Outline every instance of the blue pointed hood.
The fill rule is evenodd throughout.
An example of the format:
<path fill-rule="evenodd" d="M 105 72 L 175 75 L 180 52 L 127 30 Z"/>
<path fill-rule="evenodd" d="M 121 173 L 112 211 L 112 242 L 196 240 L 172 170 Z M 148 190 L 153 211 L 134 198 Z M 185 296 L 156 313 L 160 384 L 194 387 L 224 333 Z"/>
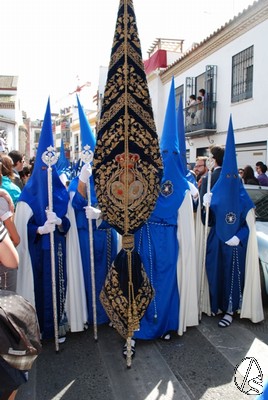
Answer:
<path fill-rule="evenodd" d="M 70 171 L 69 170 L 70 164 L 68 159 L 66 158 L 64 146 L 63 139 L 61 141 L 60 155 L 56 164 L 56 168 L 58 172 L 59 176 L 63 173 L 67 174 L 66 175 L 66 176 L 69 175 Z"/>
<path fill-rule="evenodd" d="M 94 152 L 96 141 L 95 136 L 94 136 L 91 128 L 84 111 L 82 107 L 78 95 L 77 97 L 78 109 L 79 113 L 80 131 L 80 135 L 82 151 L 83 151 L 83 149 L 86 145 L 90 146 L 90 151 Z M 96 206 L 97 202 L 94 186 L 93 176 L 91 176 L 90 179 L 90 186 L 91 204 Z M 79 177 L 77 175 L 70 183 L 68 191 L 71 192 L 75 192 L 77 189 Z M 80 165 L 84 164 L 81 161 Z M 79 172 L 77 172 L 78 174 L 79 176 Z"/>
<path fill-rule="evenodd" d="M 178 137 L 176 133 L 177 129 L 176 114 L 175 91 L 174 77 L 172 77 L 170 91 L 166 111 L 164 122 L 163 130 L 160 142 L 160 146 L 161 152 L 168 150 L 171 151 L 179 152 L 179 142 Z M 173 114 L 175 110 L 175 115 Z"/>
<path fill-rule="evenodd" d="M 179 104 L 177 114 L 177 125 L 178 133 L 179 149 L 182 166 L 183 174 L 186 178 L 186 179 L 197 187 L 197 183 L 195 178 L 191 172 L 187 169 L 186 145 L 185 138 L 185 131 L 184 120 L 183 107 L 182 96 L 180 96 Z"/>
<path fill-rule="evenodd" d="M 179 104 L 178 109 L 177 115 L 178 127 L 178 134 L 179 148 L 182 164 L 184 176 L 188 175 L 187 174 L 187 161 L 186 152 L 185 133 L 184 118 L 183 109 L 182 96 L 180 96 Z"/>
<path fill-rule="evenodd" d="M 93 151 L 94 152 L 96 141 L 96 140 L 91 128 L 84 111 L 82 107 L 78 96 L 77 95 L 78 110 L 79 114 L 80 128 L 80 132 L 82 151 L 84 147 L 84 146 L 89 145 L 92 152 Z"/>
<path fill-rule="evenodd" d="M 48 182 L 47 165 L 42 160 L 42 156 L 49 146 L 54 147 L 52 129 L 52 124 L 50 106 L 50 101 L 48 98 L 48 101 L 41 132 L 33 171 L 31 176 L 22 191 L 19 201 L 24 201 L 29 205 L 33 212 L 37 225 L 41 226 L 45 223 L 46 219 L 45 211 L 48 206 Z M 60 218 L 66 214 L 68 202 L 68 194 L 65 187 L 60 180 L 55 165 L 52 165 L 52 182 L 53 204 L 53 209 Z"/>
<path fill-rule="evenodd" d="M 221 173 L 219 179 L 213 187 L 211 191 L 213 194 L 211 204 L 211 208 L 214 212 L 216 216 L 216 228 L 217 234 L 222 241 L 226 241 L 236 234 L 240 227 L 241 223 L 241 218 L 245 218 L 249 209 L 254 208 L 254 205 L 247 193 L 239 176 L 238 172 L 235 147 L 234 133 L 233 129 L 232 118 L 230 117 L 227 137 L 223 162 Z"/>
<path fill-rule="evenodd" d="M 177 124 L 176 111 L 175 96 L 174 77 L 172 80 L 168 101 L 160 144 L 160 148 L 164 167 L 164 172 L 161 184 L 160 193 L 153 214 L 163 218 L 174 214 L 174 210 L 177 210 L 180 206 L 184 198 L 186 192 L 189 188 L 188 183 L 184 176 L 179 151 L 179 145 L 177 131 Z"/>

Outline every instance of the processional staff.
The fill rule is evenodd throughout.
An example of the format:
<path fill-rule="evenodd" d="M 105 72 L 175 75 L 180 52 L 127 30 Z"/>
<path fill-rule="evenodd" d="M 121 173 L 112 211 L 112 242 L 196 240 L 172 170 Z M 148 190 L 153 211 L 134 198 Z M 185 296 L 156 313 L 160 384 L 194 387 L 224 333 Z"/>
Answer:
<path fill-rule="evenodd" d="M 200 288 L 199 305 L 199 320 L 201 320 L 202 316 L 204 289 L 205 274 L 206 262 L 207 238 L 208 234 L 209 208 L 210 208 L 210 202 L 208 201 L 204 201 L 206 214 L 205 215 L 205 223 L 204 236 L 203 257 L 202 263 L 201 284 Z M 210 154 L 207 160 L 206 165 L 208 170 L 207 177 L 207 192 L 204 197 L 207 195 L 210 196 L 212 195 L 210 191 L 211 189 L 211 175 L 214 164 L 213 159 L 211 154 Z M 202 207 L 202 204 L 199 206 Z"/>
<path fill-rule="evenodd" d="M 56 286 L 55 259 L 55 255 L 54 248 L 55 250 L 54 239 L 54 232 L 50 232 L 50 247 L 51 265 L 52 287 L 53 314 L 54 324 L 55 349 L 56 353 L 59 351 L 58 330 L 57 301 Z M 48 195 L 48 211 L 53 212 L 53 197 L 52 176 L 52 170 L 51 166 L 57 163 L 57 156 L 54 147 L 49 146 L 46 151 L 42 155 L 42 161 L 48 166 L 47 173 Z"/>
<path fill-rule="evenodd" d="M 92 300 L 93 316 L 93 320 L 94 338 L 96 342 L 98 340 L 97 329 L 97 322 L 96 299 L 95 275 L 95 273 L 94 252 L 93 239 L 93 231 L 92 220 L 88 219 L 89 234 L 90 256 L 91 279 L 92 291 Z M 81 159 L 85 164 L 89 164 L 89 166 L 93 159 L 93 153 L 90 149 L 90 146 L 86 145 L 85 147 L 84 145 L 84 149 L 82 152 Z M 90 181 L 88 179 L 86 184 L 87 190 L 87 194 L 88 206 L 91 206 L 91 204 Z"/>

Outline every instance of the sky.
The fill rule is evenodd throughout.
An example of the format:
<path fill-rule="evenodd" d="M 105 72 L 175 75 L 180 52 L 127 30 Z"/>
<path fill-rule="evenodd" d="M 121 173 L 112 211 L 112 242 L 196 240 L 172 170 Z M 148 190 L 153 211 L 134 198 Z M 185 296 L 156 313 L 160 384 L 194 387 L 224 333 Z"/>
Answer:
<path fill-rule="evenodd" d="M 52 112 L 58 112 L 61 107 L 76 104 L 75 95 L 69 95 L 78 87 L 90 81 L 90 86 L 85 86 L 81 92 L 81 102 L 85 108 L 93 108 L 92 99 L 98 89 L 99 67 L 109 65 L 111 49 L 119 4 L 119 0 L 1 0 L 1 12 L 0 35 L 1 39 L 0 54 L 0 75 L 19 75 L 18 84 L 21 102 L 21 107 L 31 119 L 43 119 L 48 98 L 50 98 Z M 184 39 L 184 51 L 194 42 L 199 42 L 219 28 L 254 2 L 254 0 L 133 0 L 142 51 L 143 59 L 147 59 L 147 52 L 156 38 Z"/>

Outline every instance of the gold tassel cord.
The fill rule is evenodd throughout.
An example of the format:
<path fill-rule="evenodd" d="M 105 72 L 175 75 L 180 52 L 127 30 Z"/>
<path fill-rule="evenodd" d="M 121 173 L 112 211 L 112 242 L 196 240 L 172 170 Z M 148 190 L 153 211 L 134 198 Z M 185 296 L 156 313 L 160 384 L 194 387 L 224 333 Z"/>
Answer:
<path fill-rule="evenodd" d="M 128 285 L 128 296 L 129 300 L 128 309 L 128 337 L 132 337 L 135 331 L 139 329 L 139 320 L 137 310 L 137 305 L 135 299 L 134 286 L 132 280 L 132 253 L 129 249 L 127 252 L 128 264 L 128 274 L 129 278 Z"/>
<path fill-rule="evenodd" d="M 128 4 L 127 0 L 124 0 L 124 73 L 125 101 L 124 124 L 124 149 L 125 153 L 124 168 L 125 175 L 124 186 L 124 232 L 127 236 L 129 233 L 129 217 L 128 213 L 129 205 L 129 139 L 128 141 L 129 130 L 128 98 L 128 36 L 127 31 L 128 17 L 127 8 Z M 132 257 L 131 250 L 127 249 L 128 271 L 128 328 L 127 364 L 129 368 L 131 365 L 131 338 L 134 332 L 134 317 L 132 307 L 132 303 L 134 306 L 135 300 L 134 295 L 134 291 L 132 279 Z M 133 245 L 132 250 L 134 247 L 134 237 L 133 240 Z"/>
<path fill-rule="evenodd" d="M 129 179 L 128 169 L 129 157 L 129 151 L 128 130 L 129 126 L 128 103 L 128 56 L 127 33 L 127 25 L 128 21 L 127 10 L 127 0 L 124 0 L 124 76 L 125 98 L 124 127 L 124 149 L 125 153 L 124 168 L 125 175 L 124 188 L 124 233 L 128 235 L 129 229 L 128 211 L 129 203 L 128 189 Z"/>

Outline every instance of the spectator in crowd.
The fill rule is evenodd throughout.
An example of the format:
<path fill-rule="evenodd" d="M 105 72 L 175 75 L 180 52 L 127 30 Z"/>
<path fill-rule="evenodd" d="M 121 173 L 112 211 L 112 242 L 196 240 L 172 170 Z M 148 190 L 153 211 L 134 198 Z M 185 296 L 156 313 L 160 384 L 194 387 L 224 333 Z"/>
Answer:
<path fill-rule="evenodd" d="M 23 184 L 24 187 L 30 177 L 31 175 L 31 167 L 26 165 L 25 165 L 22 170 L 22 171 L 19 172 L 20 178 Z"/>
<path fill-rule="evenodd" d="M 196 104 L 197 104 L 196 97 L 193 93 L 192 95 L 190 95 L 187 107 L 186 116 L 186 125 L 193 125 L 195 122 L 196 113 L 197 109 Z"/>
<path fill-rule="evenodd" d="M 19 244 L 20 240 L 16 227 L 13 220 L 14 214 L 14 210 L 11 210 L 8 202 L 5 197 L 0 197 L 0 218 L 1 220 L 4 224 L 15 247 Z M 2 166 L 0 162 L 0 185 L 2 181 Z"/>
<path fill-rule="evenodd" d="M 198 96 L 197 99 L 197 109 L 195 117 L 196 118 L 195 122 L 197 125 L 203 123 L 204 115 L 203 105 L 203 101 L 204 101 L 202 96 Z"/>
<path fill-rule="evenodd" d="M 243 180 L 244 169 L 243 168 L 239 168 L 238 172 L 242 180 Z"/>
<path fill-rule="evenodd" d="M 35 157 L 33 157 L 29 160 L 29 164 L 31 173 L 32 174 L 35 162 Z"/>
<path fill-rule="evenodd" d="M 1 219 L 0 220 L 0 285 L 1 293 L 10 293 L 6 291 L 16 291 L 16 272 L 18 267 L 19 259 L 16 249 Z M 16 395 L 18 386 L 27 380 L 27 378 L 23 371 L 17 370 L 12 367 L 3 359 L 1 354 L 0 359 L 0 400 L 14 400 Z M 2 189 L 0 195 L 0 199 L 6 199 L 6 195 Z M 1 321 L 1 330 L 5 324 Z M 8 378 L 10 378 L 10 382 L 8 382 Z M 9 302 L 5 303 L 9 305 Z M 14 387 L 12 386 L 14 381 Z M 12 211 L 13 207 L 11 207 Z"/>
<path fill-rule="evenodd" d="M 205 156 L 199 156 L 198 158 L 197 156 L 196 163 L 194 169 L 195 174 L 196 172 L 196 176 L 198 187 L 199 189 L 201 186 L 203 177 L 206 175 L 207 171 L 206 163 L 207 159 L 207 157 Z"/>
<path fill-rule="evenodd" d="M 202 102 L 206 101 L 205 100 L 205 95 L 206 93 L 205 88 L 204 90 L 203 88 L 199 90 L 199 95 L 202 99 Z"/>
<path fill-rule="evenodd" d="M 14 183 L 13 160 L 7 155 L 2 155 L 0 159 L 0 161 L 2 164 L 2 179 L 1 188 L 5 189 L 10 195 L 12 199 L 15 206 L 16 206 L 19 197 L 21 193 L 21 189 Z"/>
<path fill-rule="evenodd" d="M 22 190 L 22 189 L 24 185 L 22 180 L 21 179 L 20 173 L 23 169 L 24 163 L 24 157 L 22 153 L 17 150 L 13 150 L 8 154 L 11 159 L 12 159 L 13 163 L 13 170 L 14 176 L 13 180 L 16 185 Z"/>
<path fill-rule="evenodd" d="M 259 185 L 259 181 L 258 180 L 254 175 L 254 171 L 252 167 L 248 165 L 244 168 L 243 176 L 243 180 L 244 184 L 255 185 Z"/>
<path fill-rule="evenodd" d="M 267 171 L 267 166 L 262 162 L 257 162 L 256 165 L 257 178 L 261 186 L 268 186 L 268 177 L 266 173 Z"/>
<path fill-rule="evenodd" d="M 0 289 L 12 290 L 15 291 L 16 289 L 16 272 L 18 265 L 19 257 L 18 259 L 18 254 L 14 245 L 14 241 L 16 244 L 17 237 L 14 236 L 14 233 L 11 228 L 11 232 L 8 231 L 11 226 L 11 221 L 7 223 L 7 220 L 11 218 L 10 215 L 12 215 L 14 211 L 14 206 L 11 198 L 5 190 L 1 189 L 0 192 Z M 7 224 L 5 227 L 4 220 Z M 19 242 L 19 237 L 17 233 L 18 239 Z"/>

